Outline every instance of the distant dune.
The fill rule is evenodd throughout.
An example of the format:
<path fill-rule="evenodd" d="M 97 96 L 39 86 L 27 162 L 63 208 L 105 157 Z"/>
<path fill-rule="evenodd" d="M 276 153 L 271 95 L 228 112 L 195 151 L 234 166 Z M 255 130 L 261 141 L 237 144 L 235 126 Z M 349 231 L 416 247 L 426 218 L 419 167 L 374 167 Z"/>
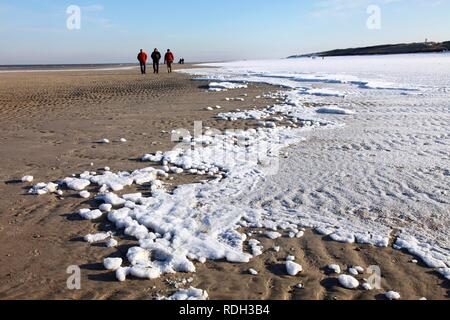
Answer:
<path fill-rule="evenodd" d="M 317 53 L 308 54 L 302 55 L 295 55 L 287 58 L 296 58 L 314 56 L 324 57 L 331 56 L 341 56 L 364 55 L 377 55 L 396 54 L 419 53 L 423 53 L 442 52 L 450 50 L 450 41 L 439 43 L 436 42 L 401 44 L 380 45 L 376 46 L 365 47 L 357 48 L 339 49 Z"/>

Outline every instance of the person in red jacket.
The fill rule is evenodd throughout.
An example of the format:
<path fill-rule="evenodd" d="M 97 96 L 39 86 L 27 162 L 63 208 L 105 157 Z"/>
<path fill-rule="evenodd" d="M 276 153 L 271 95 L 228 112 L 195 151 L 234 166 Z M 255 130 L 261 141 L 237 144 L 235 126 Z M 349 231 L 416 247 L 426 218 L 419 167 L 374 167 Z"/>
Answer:
<path fill-rule="evenodd" d="M 138 60 L 140 64 L 141 72 L 143 75 L 146 74 L 146 66 L 148 57 L 146 53 L 141 49 L 137 57 Z"/>
<path fill-rule="evenodd" d="M 173 54 L 170 49 L 168 49 L 164 59 L 165 61 L 166 66 L 167 64 L 168 73 L 171 73 L 172 71 L 172 65 L 175 59 L 174 55 Z"/>

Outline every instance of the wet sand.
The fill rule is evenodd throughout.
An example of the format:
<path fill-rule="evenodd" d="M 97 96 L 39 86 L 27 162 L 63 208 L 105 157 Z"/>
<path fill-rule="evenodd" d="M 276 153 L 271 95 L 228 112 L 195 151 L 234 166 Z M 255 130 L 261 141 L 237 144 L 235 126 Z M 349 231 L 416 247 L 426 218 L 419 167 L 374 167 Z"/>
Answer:
<path fill-rule="evenodd" d="M 267 251 L 247 264 L 233 264 L 225 262 L 208 262 L 196 265 L 197 273 L 166 276 L 157 280 L 130 280 L 119 284 L 112 273 L 104 271 L 101 261 L 108 256 L 124 257 L 128 248 L 137 242 L 121 238 L 119 249 L 108 249 L 100 244 L 91 247 L 79 238 L 91 232 L 110 230 L 111 226 L 105 221 L 96 224 L 80 220 L 75 212 L 89 203 L 68 191 L 62 200 L 52 195 L 39 197 L 27 195 L 29 185 L 16 181 L 25 175 L 34 175 L 36 183 L 55 180 L 88 170 L 92 171 L 108 166 L 115 171 L 141 168 L 149 166 L 136 160 L 144 154 L 171 149 L 170 131 L 181 128 L 193 130 L 194 121 L 203 121 L 203 126 L 223 130 L 228 126 L 244 128 L 251 124 L 244 121 L 231 123 L 213 120 L 217 111 L 205 111 L 206 107 L 220 105 L 224 111 L 268 106 L 274 101 L 254 97 L 279 89 L 264 85 L 252 85 L 247 89 L 214 93 L 205 91 L 206 83 L 191 80 L 189 76 L 176 73 L 168 75 L 163 68 L 160 75 L 140 76 L 137 70 L 40 73 L 18 73 L 0 74 L 0 127 L 1 139 L 0 158 L 1 164 L 0 181 L 0 299 L 152 299 L 159 295 L 168 295 L 176 291 L 172 281 L 193 277 L 193 286 L 207 291 L 211 299 L 381 299 L 383 291 L 394 290 L 400 292 L 403 299 L 449 299 L 450 283 L 432 270 L 412 262 L 414 257 L 390 248 L 380 249 L 369 246 L 339 244 L 308 231 L 302 239 L 281 238 L 276 240 L 260 238 Z M 325 266 L 336 262 L 345 270 L 347 266 L 359 265 L 366 268 L 372 264 L 382 268 L 382 290 L 369 291 L 343 289 L 337 284 L 336 276 L 328 274 Z M 82 271 L 81 290 L 68 291 L 66 268 L 71 265 L 79 265 Z M 298 277 L 287 276 L 283 264 L 287 255 L 294 255 L 305 271 Z M 168 183 L 174 186 L 195 181 L 190 175 L 183 175 Z M 249 94 L 244 102 L 228 102 L 224 98 L 242 95 Z M 260 271 L 256 277 L 248 274 L 249 267 Z M 113 143 L 105 145 L 96 142 L 107 137 Z M 282 248 L 278 253 L 269 249 L 277 244 Z M 294 288 L 299 283 L 304 284 L 304 289 Z M 120 138 L 127 138 L 127 143 L 119 143 Z M 361 275 L 359 279 L 366 278 L 370 275 Z M 126 193 L 135 191 L 131 187 Z"/>

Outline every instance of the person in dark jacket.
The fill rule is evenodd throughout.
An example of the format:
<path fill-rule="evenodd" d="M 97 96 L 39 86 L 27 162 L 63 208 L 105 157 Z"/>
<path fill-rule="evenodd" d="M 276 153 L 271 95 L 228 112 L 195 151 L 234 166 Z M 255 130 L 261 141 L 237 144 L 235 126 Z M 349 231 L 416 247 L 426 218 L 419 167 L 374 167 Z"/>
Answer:
<path fill-rule="evenodd" d="M 155 48 L 153 53 L 152 53 L 151 57 L 153 61 L 153 69 L 155 74 L 158 74 L 159 72 L 159 65 L 161 58 L 162 57 L 160 52 L 159 52 L 157 48 Z"/>
<path fill-rule="evenodd" d="M 145 53 L 143 49 L 141 49 L 137 57 L 138 60 L 140 64 L 141 74 L 146 74 L 146 66 L 148 57 L 146 53 Z"/>
<path fill-rule="evenodd" d="M 175 59 L 174 55 L 173 54 L 170 49 L 168 49 L 166 54 L 165 55 L 164 61 L 167 66 L 168 72 L 169 73 L 173 72 L 172 71 L 172 65 Z"/>

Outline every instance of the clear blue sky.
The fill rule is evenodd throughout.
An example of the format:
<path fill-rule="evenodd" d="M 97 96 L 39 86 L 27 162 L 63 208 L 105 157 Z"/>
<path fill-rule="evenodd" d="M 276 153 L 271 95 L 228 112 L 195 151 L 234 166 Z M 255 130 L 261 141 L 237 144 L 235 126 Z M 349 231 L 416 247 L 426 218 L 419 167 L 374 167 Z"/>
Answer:
<path fill-rule="evenodd" d="M 177 0 L 165 1 L 143 0 L 57 0 L 0 0 L 0 64 L 68 63 L 133 62 L 139 48 L 150 50 L 156 46 L 162 50 L 171 48 L 178 58 L 182 56 L 189 61 L 203 61 L 274 58 L 285 57 L 292 54 L 313 52 L 336 48 L 388 43 L 422 41 L 426 38 L 437 41 L 450 40 L 450 0 Z M 66 8 L 73 4 L 82 8 L 81 30 L 68 31 L 66 27 Z M 368 15 L 366 11 L 369 4 L 380 5 L 382 16 L 381 30 L 369 30 L 366 25 Z"/>

